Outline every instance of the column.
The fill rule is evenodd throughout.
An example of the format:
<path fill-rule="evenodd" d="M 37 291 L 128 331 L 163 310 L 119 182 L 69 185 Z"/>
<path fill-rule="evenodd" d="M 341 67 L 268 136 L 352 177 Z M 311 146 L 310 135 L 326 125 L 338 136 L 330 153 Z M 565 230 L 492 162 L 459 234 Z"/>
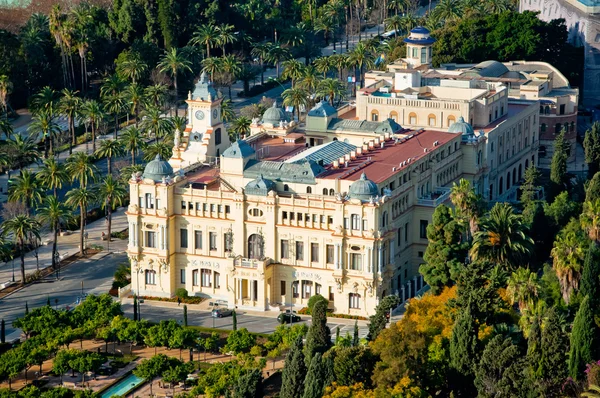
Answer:
<path fill-rule="evenodd" d="M 390 262 L 391 264 L 395 264 L 395 258 L 394 260 L 395 254 L 395 244 L 394 239 L 391 239 L 389 242 L 390 258 Z"/>
<path fill-rule="evenodd" d="M 133 226 L 132 228 L 133 223 L 129 222 L 128 224 L 129 230 L 128 244 L 129 246 L 133 246 Z"/>
<path fill-rule="evenodd" d="M 382 273 L 383 263 L 383 244 L 381 241 L 378 248 L 378 272 L 381 273 Z"/>
<path fill-rule="evenodd" d="M 256 299 L 254 287 L 254 280 L 249 280 L 250 293 L 251 299 L 252 301 L 256 301 Z"/>
<path fill-rule="evenodd" d="M 401 287 L 401 297 L 402 303 L 406 301 L 406 296 L 405 287 Z"/>
<path fill-rule="evenodd" d="M 367 269 L 369 273 L 374 273 L 374 269 L 372 263 L 372 249 L 373 248 L 369 247 L 367 249 L 367 261 L 366 259 L 367 265 Z"/>
<path fill-rule="evenodd" d="M 412 279 L 414 280 L 415 288 L 415 296 L 419 290 L 418 281 L 418 277 L 416 276 Z"/>
<path fill-rule="evenodd" d="M 334 264 L 335 262 L 336 269 L 340 269 L 339 252 L 339 245 L 337 242 L 334 247 Z M 310 253 L 309 254 L 310 256 Z"/>
<path fill-rule="evenodd" d="M 423 275 L 419 275 L 421 290 L 424 286 L 424 280 Z"/>
<path fill-rule="evenodd" d="M 243 292 L 242 287 L 242 279 L 238 278 L 237 281 L 238 281 L 237 286 L 238 284 L 238 292 L 237 296 L 238 299 L 242 299 Z"/>
<path fill-rule="evenodd" d="M 409 281 L 409 283 L 407 283 L 407 289 L 408 287 L 407 295 L 407 299 L 412 297 L 411 294 L 411 289 L 412 285 Z"/>

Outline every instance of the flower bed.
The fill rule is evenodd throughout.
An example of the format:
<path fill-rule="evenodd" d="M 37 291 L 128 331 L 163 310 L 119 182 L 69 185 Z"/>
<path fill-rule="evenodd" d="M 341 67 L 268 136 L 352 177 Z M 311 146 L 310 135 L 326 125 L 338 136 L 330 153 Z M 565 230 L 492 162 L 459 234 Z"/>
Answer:
<path fill-rule="evenodd" d="M 147 300 L 166 302 L 173 302 L 178 303 L 178 297 L 169 298 L 163 297 L 143 296 L 139 296 L 138 299 Z M 185 298 L 181 298 L 180 301 L 183 304 L 199 304 L 206 300 L 206 298 L 198 297 L 189 297 Z M 129 298 L 133 299 L 133 295 L 129 295 Z"/>
<path fill-rule="evenodd" d="M 361 316 L 346 314 L 341 314 L 333 313 L 333 311 L 328 309 L 327 312 L 327 317 L 332 318 L 350 319 L 357 320 L 368 320 L 368 318 Z M 297 312 L 298 314 L 307 315 L 311 315 L 308 307 L 304 307 Z"/>

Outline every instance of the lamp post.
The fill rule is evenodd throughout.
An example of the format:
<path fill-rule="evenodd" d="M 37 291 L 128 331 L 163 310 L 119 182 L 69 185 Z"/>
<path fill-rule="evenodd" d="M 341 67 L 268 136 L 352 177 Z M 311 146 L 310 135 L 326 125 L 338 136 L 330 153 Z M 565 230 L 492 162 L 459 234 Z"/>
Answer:
<path fill-rule="evenodd" d="M 56 275 L 56 280 L 58 280 L 60 275 L 60 258 L 58 250 L 55 254 Z"/>
<path fill-rule="evenodd" d="M 14 263 L 14 255 L 12 258 L 12 282 L 15 282 L 15 278 Z M 23 282 L 24 284 L 24 281 Z"/>

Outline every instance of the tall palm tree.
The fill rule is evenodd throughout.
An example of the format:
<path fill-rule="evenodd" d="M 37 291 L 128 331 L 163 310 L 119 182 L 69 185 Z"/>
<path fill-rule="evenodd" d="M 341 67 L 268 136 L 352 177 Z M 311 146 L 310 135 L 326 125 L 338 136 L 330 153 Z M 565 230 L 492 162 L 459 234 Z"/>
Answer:
<path fill-rule="evenodd" d="M 226 48 L 227 44 L 232 44 L 237 41 L 237 37 L 234 31 L 234 26 L 227 24 L 222 24 L 217 27 L 217 43 L 221 48 L 223 52 L 223 55 L 226 55 Z"/>
<path fill-rule="evenodd" d="M 131 153 L 131 157 L 132 165 L 135 165 L 135 155 L 141 150 L 145 147 L 146 142 L 142 133 L 141 130 L 135 127 L 130 127 L 124 131 L 121 135 L 120 140 L 124 146 L 126 150 Z"/>
<path fill-rule="evenodd" d="M 6 150 L 9 166 L 9 171 L 8 178 L 10 181 L 10 169 L 22 169 L 29 164 L 34 162 L 39 158 L 40 154 L 37 149 L 37 145 L 35 142 L 35 136 L 29 136 L 25 139 L 20 135 L 15 135 L 14 138 L 9 139 L 6 144 Z"/>
<path fill-rule="evenodd" d="M 264 62 L 269 59 L 270 43 L 261 43 L 256 45 L 255 45 L 251 51 L 252 56 L 258 58 L 261 70 L 261 85 L 264 85 Z"/>
<path fill-rule="evenodd" d="M 13 134 L 13 128 L 11 123 L 5 118 L 0 118 L 0 132 L 4 133 L 5 136 L 7 140 L 10 139 Z"/>
<path fill-rule="evenodd" d="M 315 68 L 317 72 L 322 73 L 324 80 L 327 76 L 327 72 L 328 73 L 333 69 L 331 60 L 332 61 L 330 56 L 325 56 L 315 59 L 313 62 Z"/>
<path fill-rule="evenodd" d="M 234 142 L 242 136 L 246 136 L 250 133 L 250 129 L 251 121 L 250 119 L 244 116 L 240 116 L 233 121 L 230 131 L 235 134 L 230 134 L 229 138 L 231 142 Z"/>
<path fill-rule="evenodd" d="M 286 90 L 282 93 L 283 101 L 284 106 L 292 106 L 296 109 L 297 113 L 298 121 L 300 121 L 300 109 L 303 105 L 305 108 L 308 104 L 309 95 L 307 91 L 301 88 L 291 88 Z"/>
<path fill-rule="evenodd" d="M 70 78 L 67 70 L 68 68 L 68 59 L 66 53 L 66 48 L 65 41 L 63 37 L 64 31 L 63 26 L 66 20 L 66 15 L 62 13 L 61 7 L 59 4 L 55 4 L 52 9 L 49 16 L 49 28 L 50 32 L 54 38 L 56 43 L 60 50 L 61 54 L 63 78 L 65 86 L 71 86 Z"/>
<path fill-rule="evenodd" d="M 232 101 L 230 99 L 226 99 L 222 101 L 221 106 L 221 116 L 223 121 L 227 122 L 231 122 L 235 117 L 235 112 L 234 110 Z M 179 130 L 182 131 L 184 130 Z"/>
<path fill-rule="evenodd" d="M 280 75 L 280 64 L 284 61 L 290 59 L 292 56 L 290 51 L 286 48 L 278 44 L 270 46 L 270 51 L 269 51 L 267 60 L 274 63 L 276 67 L 276 73 L 278 79 Z"/>
<path fill-rule="evenodd" d="M 292 59 L 285 61 L 282 65 L 283 67 L 282 78 L 287 79 L 291 79 L 292 88 L 296 87 L 295 86 L 295 82 L 303 76 L 304 69 L 304 65 L 296 59 Z"/>
<path fill-rule="evenodd" d="M 219 73 L 223 71 L 223 58 L 219 57 L 212 57 L 203 59 L 201 63 L 202 67 L 202 71 L 209 75 L 211 81 L 214 81 Z"/>
<path fill-rule="evenodd" d="M 176 114 L 178 114 L 178 73 L 187 71 L 192 73 L 191 62 L 183 51 L 177 49 L 174 46 L 170 51 L 166 51 L 159 64 L 158 67 L 161 72 L 165 72 L 171 75 L 173 78 L 175 94 L 175 104 Z"/>
<path fill-rule="evenodd" d="M 236 78 L 242 70 L 242 64 L 238 57 L 234 55 L 228 55 L 222 57 L 222 62 L 221 64 L 223 73 L 227 76 L 226 82 L 228 87 L 229 98 L 232 99 L 231 87 L 233 83 L 235 83 Z"/>
<path fill-rule="evenodd" d="M 142 128 L 147 132 L 151 131 L 155 138 L 155 141 L 158 142 L 158 139 L 165 136 L 173 131 L 173 125 L 171 119 L 162 117 L 160 109 L 152 107 L 150 107 L 145 110 L 144 115 L 144 120 Z"/>
<path fill-rule="evenodd" d="M 101 204 L 101 207 L 107 211 L 107 238 L 110 242 L 111 237 L 112 215 L 112 211 L 123 203 L 128 193 L 127 189 L 123 185 L 119 180 L 114 178 L 110 173 L 101 183 L 98 189 L 98 198 Z"/>
<path fill-rule="evenodd" d="M 515 214 L 512 207 L 506 203 L 496 203 L 487 216 L 480 224 L 481 230 L 474 233 L 473 243 L 470 253 L 471 257 L 475 260 L 488 260 L 499 265 L 503 266 L 505 270 L 512 270 L 527 260 L 532 252 L 534 243 L 532 239 L 524 233 L 526 228 L 522 220 L 522 216 Z"/>
<path fill-rule="evenodd" d="M 61 91 L 61 98 L 59 104 L 59 109 L 61 113 L 67 117 L 69 134 L 70 134 L 69 154 L 72 154 L 72 147 L 76 144 L 75 129 L 75 119 L 79 111 L 82 102 L 80 97 L 77 96 L 77 91 L 73 91 L 66 88 Z"/>
<path fill-rule="evenodd" d="M 162 159 L 170 159 L 172 155 L 172 151 L 173 145 L 166 142 L 163 141 L 148 145 L 145 149 L 143 159 L 146 161 L 150 161 L 155 159 L 157 155 Z"/>
<path fill-rule="evenodd" d="M 0 110 L 4 115 L 6 120 L 8 113 L 8 97 L 12 90 L 13 85 L 8 76 L 3 74 L 4 75 L 0 75 Z"/>
<path fill-rule="evenodd" d="M 95 153 L 96 149 L 96 133 L 101 121 L 105 118 L 105 114 L 100 103 L 95 100 L 89 99 L 84 101 L 81 107 L 81 115 L 85 122 L 91 126 L 92 138 L 92 149 Z"/>
<path fill-rule="evenodd" d="M 59 164 L 55 158 L 49 158 L 45 160 L 43 165 L 36 176 L 41 185 L 44 189 L 53 191 L 53 196 L 57 198 L 57 190 L 61 188 L 69 179 L 69 174 L 63 165 Z"/>
<path fill-rule="evenodd" d="M 469 181 L 465 179 L 461 179 L 458 184 L 454 183 L 451 189 L 450 198 L 457 211 L 459 217 L 466 227 L 467 235 L 467 240 L 470 242 L 474 234 L 478 228 L 478 222 L 482 212 L 481 198 L 474 191 Z"/>
<path fill-rule="evenodd" d="M 141 173 L 142 173 L 144 169 L 144 165 L 130 165 L 120 169 L 120 174 L 119 178 L 121 182 L 126 186 L 131 178 L 132 174 Z"/>
<path fill-rule="evenodd" d="M 346 87 L 338 79 L 330 78 L 325 78 L 319 82 L 316 94 L 323 98 L 328 98 L 331 105 L 334 106 L 334 100 L 338 98 L 338 102 L 345 98 L 346 94 Z"/>
<path fill-rule="evenodd" d="M 317 89 L 318 85 L 320 81 L 320 76 L 314 66 L 310 65 L 304 68 L 303 75 L 298 82 L 298 87 L 306 90 L 311 95 L 315 93 Z"/>
<path fill-rule="evenodd" d="M 79 188 L 74 188 L 67 193 L 65 204 L 74 208 L 79 208 L 80 214 L 80 255 L 82 256 L 85 254 L 84 239 L 85 230 L 87 214 L 87 209 L 89 205 L 94 203 L 98 200 L 94 191 L 84 187 Z"/>
<path fill-rule="evenodd" d="M 338 79 L 343 82 L 343 70 L 347 69 L 349 65 L 349 57 L 345 54 L 335 54 L 329 57 L 331 58 L 329 59 L 331 67 L 337 69 L 338 73 Z"/>
<path fill-rule="evenodd" d="M 117 65 L 117 72 L 126 79 L 130 80 L 132 84 L 136 84 L 144 75 L 149 67 L 141 58 L 136 52 L 129 52 L 125 60 Z"/>
<path fill-rule="evenodd" d="M 59 101 L 59 94 L 55 90 L 48 86 L 46 86 L 37 93 L 32 97 L 31 101 L 31 105 L 32 111 L 36 113 L 44 111 L 53 117 L 58 105 Z"/>
<path fill-rule="evenodd" d="M 127 111 L 128 107 L 127 98 L 127 93 L 121 91 L 116 93 L 109 93 L 102 97 L 103 108 L 110 114 L 114 115 L 114 131 L 113 138 L 118 140 L 119 117 L 123 111 Z"/>
<path fill-rule="evenodd" d="M 33 236 L 40 240 L 40 226 L 38 221 L 28 215 L 20 214 L 5 221 L 2 224 L 2 232 L 4 236 L 10 236 L 14 242 L 19 248 L 21 276 L 21 285 L 25 284 L 26 279 L 25 274 L 25 245 L 29 237 Z"/>
<path fill-rule="evenodd" d="M 121 142 L 117 140 L 105 140 L 100 143 L 100 147 L 98 149 L 95 154 L 99 157 L 107 157 L 107 166 L 108 175 L 112 175 L 112 162 L 113 158 L 124 155 L 125 151 Z"/>
<path fill-rule="evenodd" d="M 561 293 L 565 303 L 569 304 L 572 293 L 578 288 L 585 257 L 585 253 L 581 242 L 585 240 L 585 235 L 581 237 L 577 230 L 568 226 L 563 229 L 557 236 L 551 251 L 551 256 L 553 260 L 553 265 L 561 286 Z M 579 224 L 576 229 L 580 229 Z"/>
<path fill-rule="evenodd" d="M 184 131 L 187 123 L 187 119 L 184 117 L 179 116 L 175 116 L 170 118 L 169 118 L 171 126 L 171 127 L 174 131 L 179 129 L 180 133 Z"/>
<path fill-rule="evenodd" d="M 41 133 L 44 143 L 45 158 L 48 158 L 50 152 L 54 153 L 54 139 L 59 135 L 61 131 L 52 114 L 52 111 L 42 108 L 40 111 L 36 112 L 31 123 L 28 128 L 28 132 L 35 134 Z"/>
<path fill-rule="evenodd" d="M 71 19 L 73 22 L 73 42 L 78 51 L 80 59 L 81 83 L 81 89 L 84 94 L 87 90 L 87 55 L 94 31 L 94 16 L 92 11 L 92 7 L 89 3 L 83 2 L 71 9 Z"/>
<path fill-rule="evenodd" d="M 70 219 L 71 215 L 71 209 L 64 205 L 61 200 L 54 196 L 47 196 L 43 204 L 38 210 L 38 216 L 42 223 L 47 225 L 51 228 L 53 235 L 52 260 L 52 268 L 56 270 L 57 250 L 57 242 L 60 225 Z"/>
<path fill-rule="evenodd" d="M 126 86 L 126 82 L 122 78 L 122 77 L 115 73 L 104 78 L 100 89 L 100 93 L 102 97 L 113 95 L 117 94 L 124 90 Z"/>
<path fill-rule="evenodd" d="M 485 6 L 484 6 L 486 11 L 491 14 L 498 14 L 512 9 L 513 7 L 511 3 L 509 1 L 505 0 L 491 0 L 485 2 Z"/>
<path fill-rule="evenodd" d="M 524 268 L 519 268 L 514 272 L 512 273 L 508 280 L 507 289 L 507 293 L 512 304 L 518 303 L 520 312 L 524 312 L 528 307 L 533 305 L 538 295 L 538 291 L 540 287 L 537 275 L 536 273 Z"/>
<path fill-rule="evenodd" d="M 582 226 L 587 232 L 589 236 L 593 241 L 598 242 L 600 241 L 600 199 L 593 201 L 588 201 L 584 202 L 583 211 L 580 217 L 580 221 Z"/>
<path fill-rule="evenodd" d="M 365 68 L 369 68 L 373 67 L 374 63 L 374 58 L 373 54 L 368 47 L 364 42 L 359 42 L 353 50 L 349 54 L 348 61 L 350 65 L 354 66 L 359 75 L 359 79 L 362 87 L 364 86 L 363 82 L 364 78 L 363 72 Z"/>
<path fill-rule="evenodd" d="M 440 18 L 448 22 L 460 19 L 461 13 L 461 5 L 459 0 L 440 0 L 436 6 L 433 12 L 438 14 Z"/>
<path fill-rule="evenodd" d="M 88 186 L 88 182 L 95 181 L 96 177 L 99 173 L 98 168 L 94 165 L 92 156 L 89 156 L 83 152 L 77 152 L 69 157 L 66 162 L 66 169 L 70 176 L 72 181 L 78 181 L 80 188 L 85 188 Z"/>
<path fill-rule="evenodd" d="M 197 31 L 194 32 L 190 41 L 190 45 L 202 46 L 206 46 L 206 58 L 210 58 L 210 49 L 215 46 L 219 44 L 219 31 L 215 25 L 211 24 L 204 24 L 199 27 Z"/>
<path fill-rule="evenodd" d="M 160 83 L 149 86 L 145 88 L 145 98 L 148 105 L 158 108 L 162 108 L 167 97 L 168 91 L 168 87 L 165 85 Z"/>
<path fill-rule="evenodd" d="M 402 25 L 402 17 L 399 15 L 395 15 L 388 18 L 384 21 L 386 30 L 394 30 L 397 37 Z"/>
<path fill-rule="evenodd" d="M 27 208 L 28 213 L 37 203 L 41 203 L 44 194 L 44 190 L 40 185 L 34 173 L 26 169 L 22 169 L 19 176 L 10 183 L 9 188 L 8 197 L 9 201 L 17 201 L 23 203 Z"/>
<path fill-rule="evenodd" d="M 138 126 L 139 118 L 140 108 L 144 99 L 144 90 L 142 86 L 136 83 L 129 85 L 126 89 L 125 94 L 128 104 L 130 108 L 130 112 L 134 114 L 135 121 L 135 125 Z"/>
<path fill-rule="evenodd" d="M 405 0 L 388 0 L 388 9 L 392 9 L 394 10 L 396 15 L 400 14 L 407 6 L 407 1 Z"/>

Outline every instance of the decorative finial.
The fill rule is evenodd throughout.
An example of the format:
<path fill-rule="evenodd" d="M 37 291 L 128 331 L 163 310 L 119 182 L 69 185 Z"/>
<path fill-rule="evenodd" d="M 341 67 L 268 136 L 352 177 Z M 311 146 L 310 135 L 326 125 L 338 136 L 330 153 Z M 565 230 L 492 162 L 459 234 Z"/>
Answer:
<path fill-rule="evenodd" d="M 366 173 L 363 172 L 360 177 L 360 180 L 367 180 L 367 178 Z"/>
<path fill-rule="evenodd" d="M 200 79 L 200 83 L 206 83 L 206 73 L 204 70 L 201 74 Z"/>
<path fill-rule="evenodd" d="M 277 102 L 276 99 L 273 103 L 272 108 L 277 108 Z"/>

